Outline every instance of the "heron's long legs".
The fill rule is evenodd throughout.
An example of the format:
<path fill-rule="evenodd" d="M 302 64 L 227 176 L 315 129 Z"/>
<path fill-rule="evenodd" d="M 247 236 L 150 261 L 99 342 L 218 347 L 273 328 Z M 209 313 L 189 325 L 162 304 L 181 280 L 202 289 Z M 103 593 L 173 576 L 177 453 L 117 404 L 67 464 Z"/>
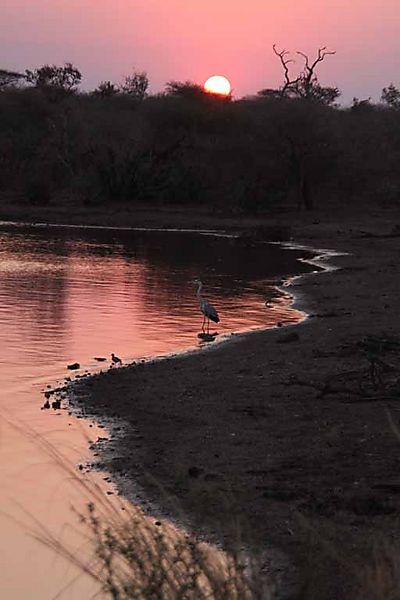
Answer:
<path fill-rule="evenodd" d="M 205 333 L 205 325 L 206 317 L 204 314 L 203 318 L 202 329 L 203 333 Z"/>

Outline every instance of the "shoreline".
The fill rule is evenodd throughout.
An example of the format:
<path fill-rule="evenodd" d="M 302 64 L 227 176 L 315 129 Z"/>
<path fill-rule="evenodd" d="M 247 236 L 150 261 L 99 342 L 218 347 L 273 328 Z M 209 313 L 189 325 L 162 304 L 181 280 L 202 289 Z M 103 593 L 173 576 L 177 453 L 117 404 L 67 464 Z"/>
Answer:
<path fill-rule="evenodd" d="M 281 343 L 287 329 L 272 329 L 238 340 L 238 344 L 224 344 L 211 352 L 164 360 L 94 378 L 84 405 L 107 418 L 122 418 L 130 425 L 120 449 L 104 468 L 127 478 L 137 480 L 149 498 L 159 496 L 159 488 L 145 477 L 149 472 L 168 494 L 176 495 L 192 523 L 222 531 L 222 537 L 230 537 L 232 515 L 247 521 L 244 542 L 254 546 L 272 545 L 287 553 L 301 573 L 305 598 L 353 598 L 358 584 L 354 572 L 370 560 L 373 547 L 379 537 L 395 538 L 398 528 L 396 520 L 400 504 L 396 489 L 398 442 L 389 426 L 385 409 L 395 415 L 398 411 L 395 401 L 364 401 L 353 394 L 368 376 L 368 365 L 356 346 L 367 335 L 396 335 L 400 325 L 395 303 L 398 268 L 395 258 L 400 248 L 400 238 L 393 232 L 400 215 L 393 211 L 379 215 L 350 215 L 346 221 L 320 216 L 317 223 L 308 215 L 293 219 L 293 236 L 301 245 L 336 248 L 339 271 L 320 272 L 318 279 L 303 276 L 291 285 L 291 290 L 314 316 L 301 324 L 296 341 Z M 228 519 L 222 498 L 234 497 Z M 390 354 L 391 365 L 400 369 L 399 356 Z"/>
<path fill-rule="evenodd" d="M 134 505 L 144 509 L 152 518 L 166 520 L 197 538 L 219 548 L 224 549 L 224 542 L 216 531 L 199 530 L 183 511 L 177 514 L 176 509 L 180 510 L 178 499 L 173 498 L 172 505 L 168 509 L 169 498 L 163 496 L 163 492 L 159 489 L 159 497 L 148 498 L 145 487 L 139 485 L 135 478 L 120 476 L 114 469 L 110 474 L 117 491 Z M 312 258 L 298 258 L 297 260 L 318 268 L 311 271 L 291 276 L 277 283 L 274 288 L 290 296 L 289 306 L 304 316 L 299 322 L 282 324 L 282 332 L 294 327 L 306 324 L 309 316 L 305 311 L 303 304 L 305 298 L 300 299 L 288 291 L 293 281 L 301 281 L 303 277 L 315 276 L 324 271 L 328 272 L 338 269 L 331 262 L 335 256 L 342 255 L 334 251 L 300 245 L 290 242 L 285 243 L 271 242 L 284 247 L 288 250 L 302 250 Z M 73 382 L 69 385 L 68 402 L 73 411 L 87 419 L 92 419 L 104 426 L 108 436 L 93 444 L 91 449 L 96 451 L 101 460 L 94 464 L 100 472 L 108 465 L 112 464 L 113 453 L 118 451 L 119 445 L 124 444 L 126 433 L 129 424 L 114 417 L 106 418 L 98 413 L 86 414 L 74 395 L 74 388 L 85 388 L 89 379 L 85 378 L 83 385 L 81 380 Z M 267 542 L 264 548 L 260 549 L 263 564 L 269 579 L 274 582 L 275 591 L 273 597 L 282 598 L 292 598 L 298 585 L 295 569 L 288 556 Z M 219 349 L 227 344 L 239 343 L 253 334 L 264 334 L 278 328 L 276 326 L 223 334 L 221 341 L 196 348 L 178 350 L 168 354 L 147 358 L 138 363 L 134 362 L 124 365 L 125 369 L 137 368 L 143 364 L 152 365 L 164 360 L 180 359 Z M 244 551 L 252 555 L 252 548 L 248 545 Z M 97 377 L 95 372 L 89 377 Z M 225 235 L 222 231 L 220 235 Z M 226 237 L 230 237 L 227 232 Z"/>

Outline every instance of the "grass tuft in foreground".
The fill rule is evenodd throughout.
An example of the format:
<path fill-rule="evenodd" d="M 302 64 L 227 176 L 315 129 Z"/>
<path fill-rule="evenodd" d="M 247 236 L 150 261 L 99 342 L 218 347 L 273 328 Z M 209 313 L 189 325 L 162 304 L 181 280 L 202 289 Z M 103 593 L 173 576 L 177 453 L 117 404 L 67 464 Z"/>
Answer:
<path fill-rule="evenodd" d="M 80 555 L 64 546 L 62 542 L 48 532 L 41 536 L 41 541 L 88 574 L 99 583 L 102 591 L 114 600 L 142 599 L 191 600 L 211 599 L 220 600 L 267 600 L 274 597 L 273 586 L 261 572 L 260 562 L 250 558 L 241 549 L 225 552 L 214 546 L 195 539 L 168 522 L 162 523 L 148 517 L 138 507 L 104 500 L 99 512 L 93 502 L 88 504 L 86 513 L 80 515 L 80 520 L 93 555 L 89 562 L 85 558 L 86 554 Z M 103 509 L 108 504 L 106 515 Z"/>

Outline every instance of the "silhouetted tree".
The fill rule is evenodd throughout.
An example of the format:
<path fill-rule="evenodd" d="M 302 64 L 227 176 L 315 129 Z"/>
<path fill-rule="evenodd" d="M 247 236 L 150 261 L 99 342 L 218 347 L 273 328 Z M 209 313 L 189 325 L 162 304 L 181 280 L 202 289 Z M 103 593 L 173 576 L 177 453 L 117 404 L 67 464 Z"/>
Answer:
<path fill-rule="evenodd" d="M 206 96 L 206 93 L 203 87 L 200 85 L 188 80 L 183 82 L 173 80 L 168 82 L 165 87 L 165 92 L 167 95 L 185 98 L 202 98 Z"/>
<path fill-rule="evenodd" d="M 302 98 L 314 100 L 323 104 L 328 105 L 333 104 L 340 95 L 340 90 L 336 87 L 324 87 L 319 84 L 315 70 L 319 63 L 323 62 L 326 56 L 331 55 L 335 55 L 336 51 L 329 51 L 324 47 L 318 49 L 318 54 L 316 59 L 311 64 L 308 56 L 302 52 L 297 52 L 297 54 L 303 57 L 305 62 L 304 69 L 294 87 L 294 90 L 297 95 Z"/>
<path fill-rule="evenodd" d="M 232 101 L 232 95 L 223 95 L 206 91 L 203 86 L 188 80 L 183 82 L 177 81 L 173 81 L 167 82 L 165 89 L 165 95 L 169 96 L 193 101 L 195 99 L 198 106 L 211 107 L 220 107 Z"/>
<path fill-rule="evenodd" d="M 93 91 L 94 95 L 99 96 L 105 98 L 111 97 L 116 95 L 120 92 L 119 91 L 118 87 L 113 83 L 109 81 L 105 81 L 100 83 L 98 87 Z"/>
<path fill-rule="evenodd" d="M 149 83 L 149 79 L 146 72 L 133 72 L 131 75 L 125 76 L 124 80 L 120 87 L 121 92 L 129 95 L 133 98 L 137 100 L 141 101 L 146 98 L 148 93 Z"/>
<path fill-rule="evenodd" d="M 304 59 L 304 69 L 294 80 L 290 76 L 289 66 L 295 60 L 288 58 L 289 52 L 285 50 L 278 51 L 274 43 L 273 51 L 280 60 L 284 73 L 284 83 L 279 90 L 261 90 L 258 95 L 271 97 L 278 95 L 282 97 L 293 98 L 300 98 L 317 102 L 326 105 L 331 105 L 337 100 L 340 95 L 340 90 L 336 87 L 323 86 L 319 83 L 316 71 L 317 66 L 329 55 L 334 55 L 335 51 L 328 51 L 325 47 L 319 48 L 317 56 L 312 63 L 307 55 L 299 51 L 296 53 Z"/>
<path fill-rule="evenodd" d="M 45 65 L 32 71 L 30 70 L 26 70 L 26 80 L 37 88 L 44 89 L 49 89 L 51 88 L 65 92 L 72 92 L 76 90 L 82 79 L 82 76 L 79 70 L 70 63 L 65 63 L 65 66 Z"/>
<path fill-rule="evenodd" d="M 280 60 L 282 67 L 284 71 L 284 84 L 277 91 L 281 97 L 285 97 L 290 94 L 291 90 L 296 86 L 300 79 L 301 75 L 294 79 L 290 78 L 289 68 L 289 64 L 294 63 L 294 59 L 287 59 L 290 53 L 286 50 L 278 51 L 275 44 L 273 46 L 273 51 Z"/>
<path fill-rule="evenodd" d="M 387 88 L 383 88 L 381 98 L 382 101 L 391 108 L 398 109 L 400 108 L 400 91 L 392 82 Z"/>

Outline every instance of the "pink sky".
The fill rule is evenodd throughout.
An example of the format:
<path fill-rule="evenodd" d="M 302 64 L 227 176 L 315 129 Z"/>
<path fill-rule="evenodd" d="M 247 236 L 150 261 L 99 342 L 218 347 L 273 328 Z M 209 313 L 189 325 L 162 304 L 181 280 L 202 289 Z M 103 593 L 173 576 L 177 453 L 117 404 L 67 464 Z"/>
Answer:
<path fill-rule="evenodd" d="M 277 61 L 271 50 L 272 44 L 295 50 L 299 49 L 312 54 L 323 44 L 337 51 L 337 55 L 328 59 L 319 72 L 323 83 L 338 85 L 343 90 L 345 102 L 354 96 L 379 98 L 382 87 L 391 82 L 400 83 L 400 0 L 0 0 L 0 42 L 1 68 L 19 69 L 30 68 L 47 63 L 73 62 L 82 70 L 86 90 L 95 87 L 99 81 L 108 79 L 117 82 L 134 68 L 148 71 L 153 91 L 160 91 L 168 79 L 191 80 L 202 83 L 212 74 L 223 74 L 231 80 L 236 97 L 252 93 L 262 88 L 279 85 L 281 75 Z"/>

